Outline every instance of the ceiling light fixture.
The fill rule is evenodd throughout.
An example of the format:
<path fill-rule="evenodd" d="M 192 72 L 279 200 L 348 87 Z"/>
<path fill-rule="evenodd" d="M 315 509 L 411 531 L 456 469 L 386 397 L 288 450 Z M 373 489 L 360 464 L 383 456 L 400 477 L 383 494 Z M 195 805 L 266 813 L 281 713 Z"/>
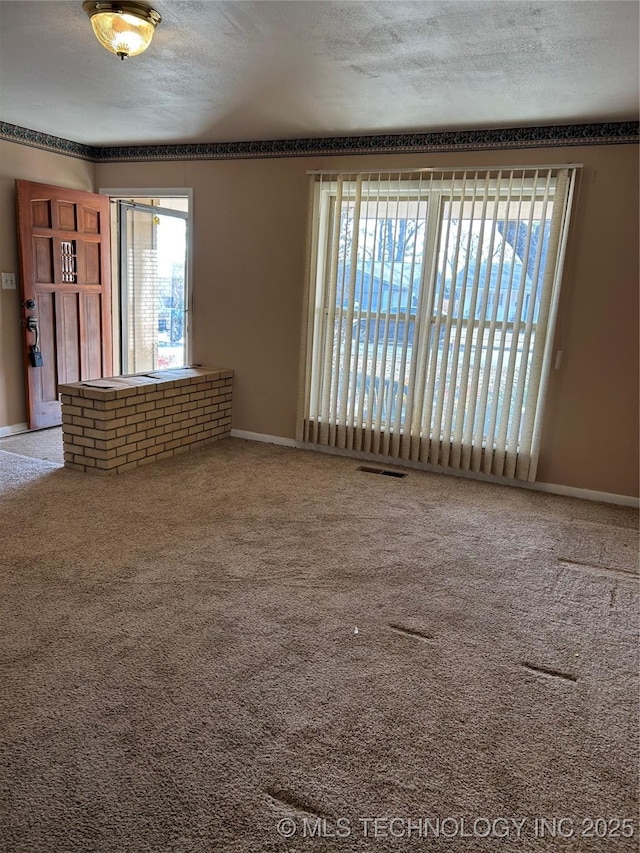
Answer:
<path fill-rule="evenodd" d="M 90 17 L 93 30 L 99 42 L 108 50 L 122 59 L 142 53 L 150 44 L 157 26 L 161 20 L 160 13 L 140 3 L 134 2 L 96 2 L 96 0 L 85 0 L 82 7 Z"/>

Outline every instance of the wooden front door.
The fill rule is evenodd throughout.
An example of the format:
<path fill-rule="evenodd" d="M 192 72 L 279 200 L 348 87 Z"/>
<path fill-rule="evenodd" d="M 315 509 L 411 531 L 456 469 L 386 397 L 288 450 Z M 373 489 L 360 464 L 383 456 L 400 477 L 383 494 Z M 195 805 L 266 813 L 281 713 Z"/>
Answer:
<path fill-rule="evenodd" d="M 112 372 L 109 216 L 109 200 L 107 196 L 25 181 L 16 180 L 19 244 L 28 426 L 33 429 L 58 425 L 62 421 L 57 385 L 109 376 Z"/>

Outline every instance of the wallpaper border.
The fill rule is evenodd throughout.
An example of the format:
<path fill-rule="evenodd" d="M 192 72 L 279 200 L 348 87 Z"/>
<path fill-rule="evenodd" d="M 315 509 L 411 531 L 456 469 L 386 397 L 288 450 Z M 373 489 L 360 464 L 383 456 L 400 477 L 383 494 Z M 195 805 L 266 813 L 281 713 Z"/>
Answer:
<path fill-rule="evenodd" d="M 0 122 L 0 139 L 52 152 L 87 160 L 94 161 L 98 156 L 99 148 L 85 145 L 55 136 L 26 128 L 6 122 Z"/>
<path fill-rule="evenodd" d="M 636 122 L 620 122 L 542 126 L 496 129 L 322 137 L 318 138 L 206 143 L 117 146 L 90 146 L 5 122 L 0 122 L 0 138 L 13 142 L 98 163 L 173 160 L 205 160 L 248 159 L 400 153 L 427 153 L 593 145 L 631 144 L 640 142 L 640 124 Z"/>

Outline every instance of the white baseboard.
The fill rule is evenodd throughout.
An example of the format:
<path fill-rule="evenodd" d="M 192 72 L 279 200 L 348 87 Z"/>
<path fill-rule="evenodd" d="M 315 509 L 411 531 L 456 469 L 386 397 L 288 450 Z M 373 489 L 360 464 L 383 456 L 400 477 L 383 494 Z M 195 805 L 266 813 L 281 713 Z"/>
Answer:
<path fill-rule="evenodd" d="M 550 484 L 541 482 L 537 483 L 524 484 L 524 487 L 532 490 L 574 497 L 592 501 L 609 503 L 637 508 L 640 508 L 640 498 L 632 496 L 621 495 L 594 490 L 579 488 L 563 485 Z"/>
<path fill-rule="evenodd" d="M 279 445 L 288 447 L 297 448 L 301 447 L 300 443 L 292 439 L 280 437 L 243 430 L 231 429 L 231 437 L 260 442 Z"/>
<path fill-rule="evenodd" d="M 557 484 L 540 482 L 530 483 L 523 481 L 509 480 L 493 476 L 435 466 L 427 463 L 418 463 L 407 460 L 397 461 L 384 456 L 316 445 L 276 436 L 234 429 L 230 432 L 232 437 L 290 447 L 374 462 L 387 466 L 407 468 L 492 483 L 500 485 L 537 491 L 588 500 L 638 508 L 640 504 L 640 498 Z"/>
<path fill-rule="evenodd" d="M 28 427 L 27 422 L 1 427 L 0 428 L 0 437 L 12 435 L 20 433 L 27 431 Z"/>

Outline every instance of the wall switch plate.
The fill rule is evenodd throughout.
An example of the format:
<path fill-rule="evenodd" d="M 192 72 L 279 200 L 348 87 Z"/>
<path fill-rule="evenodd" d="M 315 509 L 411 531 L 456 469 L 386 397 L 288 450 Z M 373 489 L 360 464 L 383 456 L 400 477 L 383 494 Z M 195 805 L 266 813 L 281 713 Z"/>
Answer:
<path fill-rule="evenodd" d="M 14 273 L 7 273 L 3 272 L 1 275 L 1 281 L 2 289 L 11 290 L 16 290 L 16 278 Z"/>

